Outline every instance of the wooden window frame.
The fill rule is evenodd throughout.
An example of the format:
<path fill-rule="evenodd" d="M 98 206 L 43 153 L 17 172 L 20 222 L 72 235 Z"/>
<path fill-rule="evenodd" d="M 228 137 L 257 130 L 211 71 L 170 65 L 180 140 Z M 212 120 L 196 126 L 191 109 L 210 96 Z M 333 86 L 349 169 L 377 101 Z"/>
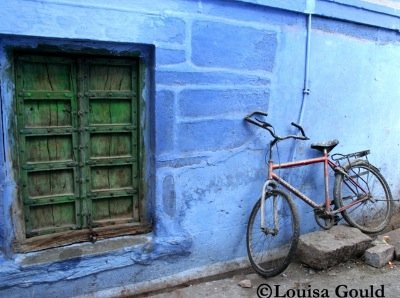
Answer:
<path fill-rule="evenodd" d="M 71 230 L 28 238 L 25 235 L 23 213 L 18 219 L 23 223 L 21 224 L 22 230 L 16 233 L 16 238 L 12 245 L 15 252 L 23 252 L 34 251 L 81 242 L 92 241 L 114 237 L 147 233 L 152 230 L 152 226 L 149 220 L 146 211 L 146 206 L 144 190 L 144 183 L 143 174 L 145 165 L 144 164 L 143 158 L 139 158 L 139 171 L 140 175 L 139 182 L 140 223 L 123 223 L 114 225 L 84 228 L 77 230 Z M 76 59 L 81 56 L 87 59 L 106 59 L 121 58 L 120 56 L 108 55 L 96 55 L 81 53 L 73 53 L 55 52 L 49 54 L 61 57 L 67 56 Z M 129 57 L 122 57 L 128 59 L 137 59 L 139 63 L 138 75 L 139 85 L 138 94 L 141 94 L 144 86 L 144 73 L 146 66 L 144 62 L 136 55 Z M 142 156 L 144 149 L 144 140 L 142 128 L 138 126 L 140 130 L 139 137 L 139 156 Z M 34 55 L 41 54 L 46 54 L 45 52 L 35 51 L 16 50 L 13 54 L 16 56 L 24 54 L 30 54 Z M 140 97 L 138 101 L 140 116 L 143 112 L 143 101 Z M 18 190 L 19 205 L 22 210 L 24 205 L 20 198 L 21 197 L 20 190 Z M 18 100 L 18 95 L 15 94 L 14 102 Z M 20 168 L 20 164 L 17 160 L 18 168 L 18 173 Z M 16 144 L 20 144 L 17 140 Z"/>

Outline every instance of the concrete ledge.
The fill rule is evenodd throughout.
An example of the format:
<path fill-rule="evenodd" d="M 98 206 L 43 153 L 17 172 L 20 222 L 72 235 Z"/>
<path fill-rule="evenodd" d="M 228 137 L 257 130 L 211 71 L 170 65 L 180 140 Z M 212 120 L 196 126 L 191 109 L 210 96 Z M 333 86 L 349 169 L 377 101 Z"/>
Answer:
<path fill-rule="evenodd" d="M 226 262 L 220 262 L 212 265 L 200 267 L 181 272 L 167 277 L 154 280 L 117 287 L 116 287 L 90 294 L 77 296 L 74 298 L 84 298 L 99 297 L 103 298 L 122 297 L 129 297 L 165 289 L 175 287 L 188 282 L 206 279 L 211 279 L 219 275 L 235 271 L 249 268 L 250 264 L 247 257 L 245 257 Z"/>

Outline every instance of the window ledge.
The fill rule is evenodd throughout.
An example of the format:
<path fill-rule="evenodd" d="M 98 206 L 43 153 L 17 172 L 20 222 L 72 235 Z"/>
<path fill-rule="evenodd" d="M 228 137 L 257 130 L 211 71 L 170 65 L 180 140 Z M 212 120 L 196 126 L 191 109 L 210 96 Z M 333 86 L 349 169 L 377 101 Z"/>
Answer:
<path fill-rule="evenodd" d="M 90 241 L 91 237 L 90 236 L 93 231 L 95 233 L 97 240 L 100 240 L 117 237 L 125 235 L 132 235 L 149 233 L 151 230 L 151 225 L 147 224 L 124 224 L 122 225 L 115 225 L 97 228 L 93 228 L 92 232 L 87 229 L 69 231 L 39 236 L 34 237 L 22 240 L 15 240 L 13 246 L 14 252 L 18 253 L 25 252 L 31 252 L 46 249 L 60 247 L 71 244 Z"/>
<path fill-rule="evenodd" d="M 48 283 L 75 279 L 92 275 L 102 272 L 137 265 L 142 265 L 146 266 L 157 260 L 171 256 L 187 256 L 191 253 L 192 241 L 191 237 L 184 233 L 179 234 L 172 236 L 157 236 L 151 233 L 144 235 L 126 236 L 110 239 L 100 240 L 93 244 L 88 242 L 34 252 L 18 254 L 14 255 L 12 259 L 2 259 L 0 255 L 0 264 L 2 268 L 0 275 L 0 288 L 25 287 L 35 284 Z M 140 270 L 140 267 L 133 266 L 132 270 Z"/>
<path fill-rule="evenodd" d="M 15 261 L 19 265 L 23 267 L 66 261 L 67 260 L 76 259 L 84 257 L 90 257 L 108 253 L 130 247 L 139 246 L 147 246 L 151 241 L 151 237 L 143 235 L 138 235 L 134 236 L 126 236 L 115 238 L 100 240 L 94 243 L 88 242 L 76 244 L 33 252 L 16 255 Z"/>

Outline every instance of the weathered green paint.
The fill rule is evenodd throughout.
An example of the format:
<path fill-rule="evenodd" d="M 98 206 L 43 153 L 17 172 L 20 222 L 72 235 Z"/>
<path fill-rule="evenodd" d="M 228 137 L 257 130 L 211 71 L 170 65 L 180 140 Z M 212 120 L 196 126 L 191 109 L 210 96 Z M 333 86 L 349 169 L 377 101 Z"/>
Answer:
<path fill-rule="evenodd" d="M 138 79 L 139 65 L 137 59 L 111 58 L 92 58 L 75 56 L 61 57 L 49 55 L 18 54 L 16 58 L 16 79 L 18 140 L 21 188 L 21 194 L 24 206 L 26 237 L 72 229 L 76 229 L 130 222 L 135 223 L 139 222 L 139 174 L 140 162 L 139 157 L 138 106 Z"/>

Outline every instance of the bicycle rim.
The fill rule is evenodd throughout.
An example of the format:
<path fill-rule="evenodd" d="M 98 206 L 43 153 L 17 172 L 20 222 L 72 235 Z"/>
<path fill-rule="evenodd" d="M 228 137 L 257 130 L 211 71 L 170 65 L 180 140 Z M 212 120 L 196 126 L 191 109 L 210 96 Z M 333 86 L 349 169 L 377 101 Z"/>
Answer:
<path fill-rule="evenodd" d="M 279 230 L 276 235 L 268 234 L 261 229 L 261 219 L 260 214 L 261 198 L 255 205 L 251 213 L 247 229 L 247 248 L 249 259 L 254 270 L 259 274 L 265 277 L 271 277 L 280 273 L 286 269 L 290 262 L 296 250 L 299 236 L 299 227 L 297 210 L 292 201 L 286 194 L 277 190 L 268 193 L 265 200 L 265 219 L 267 228 L 273 228 L 273 205 L 274 197 L 277 203 Z"/>
<path fill-rule="evenodd" d="M 342 212 L 344 219 L 351 225 L 358 228 L 362 231 L 368 233 L 374 233 L 382 231 L 389 223 L 391 217 L 392 201 L 390 190 L 385 180 L 378 170 L 366 162 L 359 161 L 349 165 L 346 170 L 349 175 L 360 187 L 357 187 L 352 184 L 349 178 L 343 175 L 339 176 L 338 188 L 335 192 L 339 206 L 346 206 L 361 198 L 366 198 L 363 202 L 357 204 Z M 366 191 L 366 195 L 360 188 Z"/>

